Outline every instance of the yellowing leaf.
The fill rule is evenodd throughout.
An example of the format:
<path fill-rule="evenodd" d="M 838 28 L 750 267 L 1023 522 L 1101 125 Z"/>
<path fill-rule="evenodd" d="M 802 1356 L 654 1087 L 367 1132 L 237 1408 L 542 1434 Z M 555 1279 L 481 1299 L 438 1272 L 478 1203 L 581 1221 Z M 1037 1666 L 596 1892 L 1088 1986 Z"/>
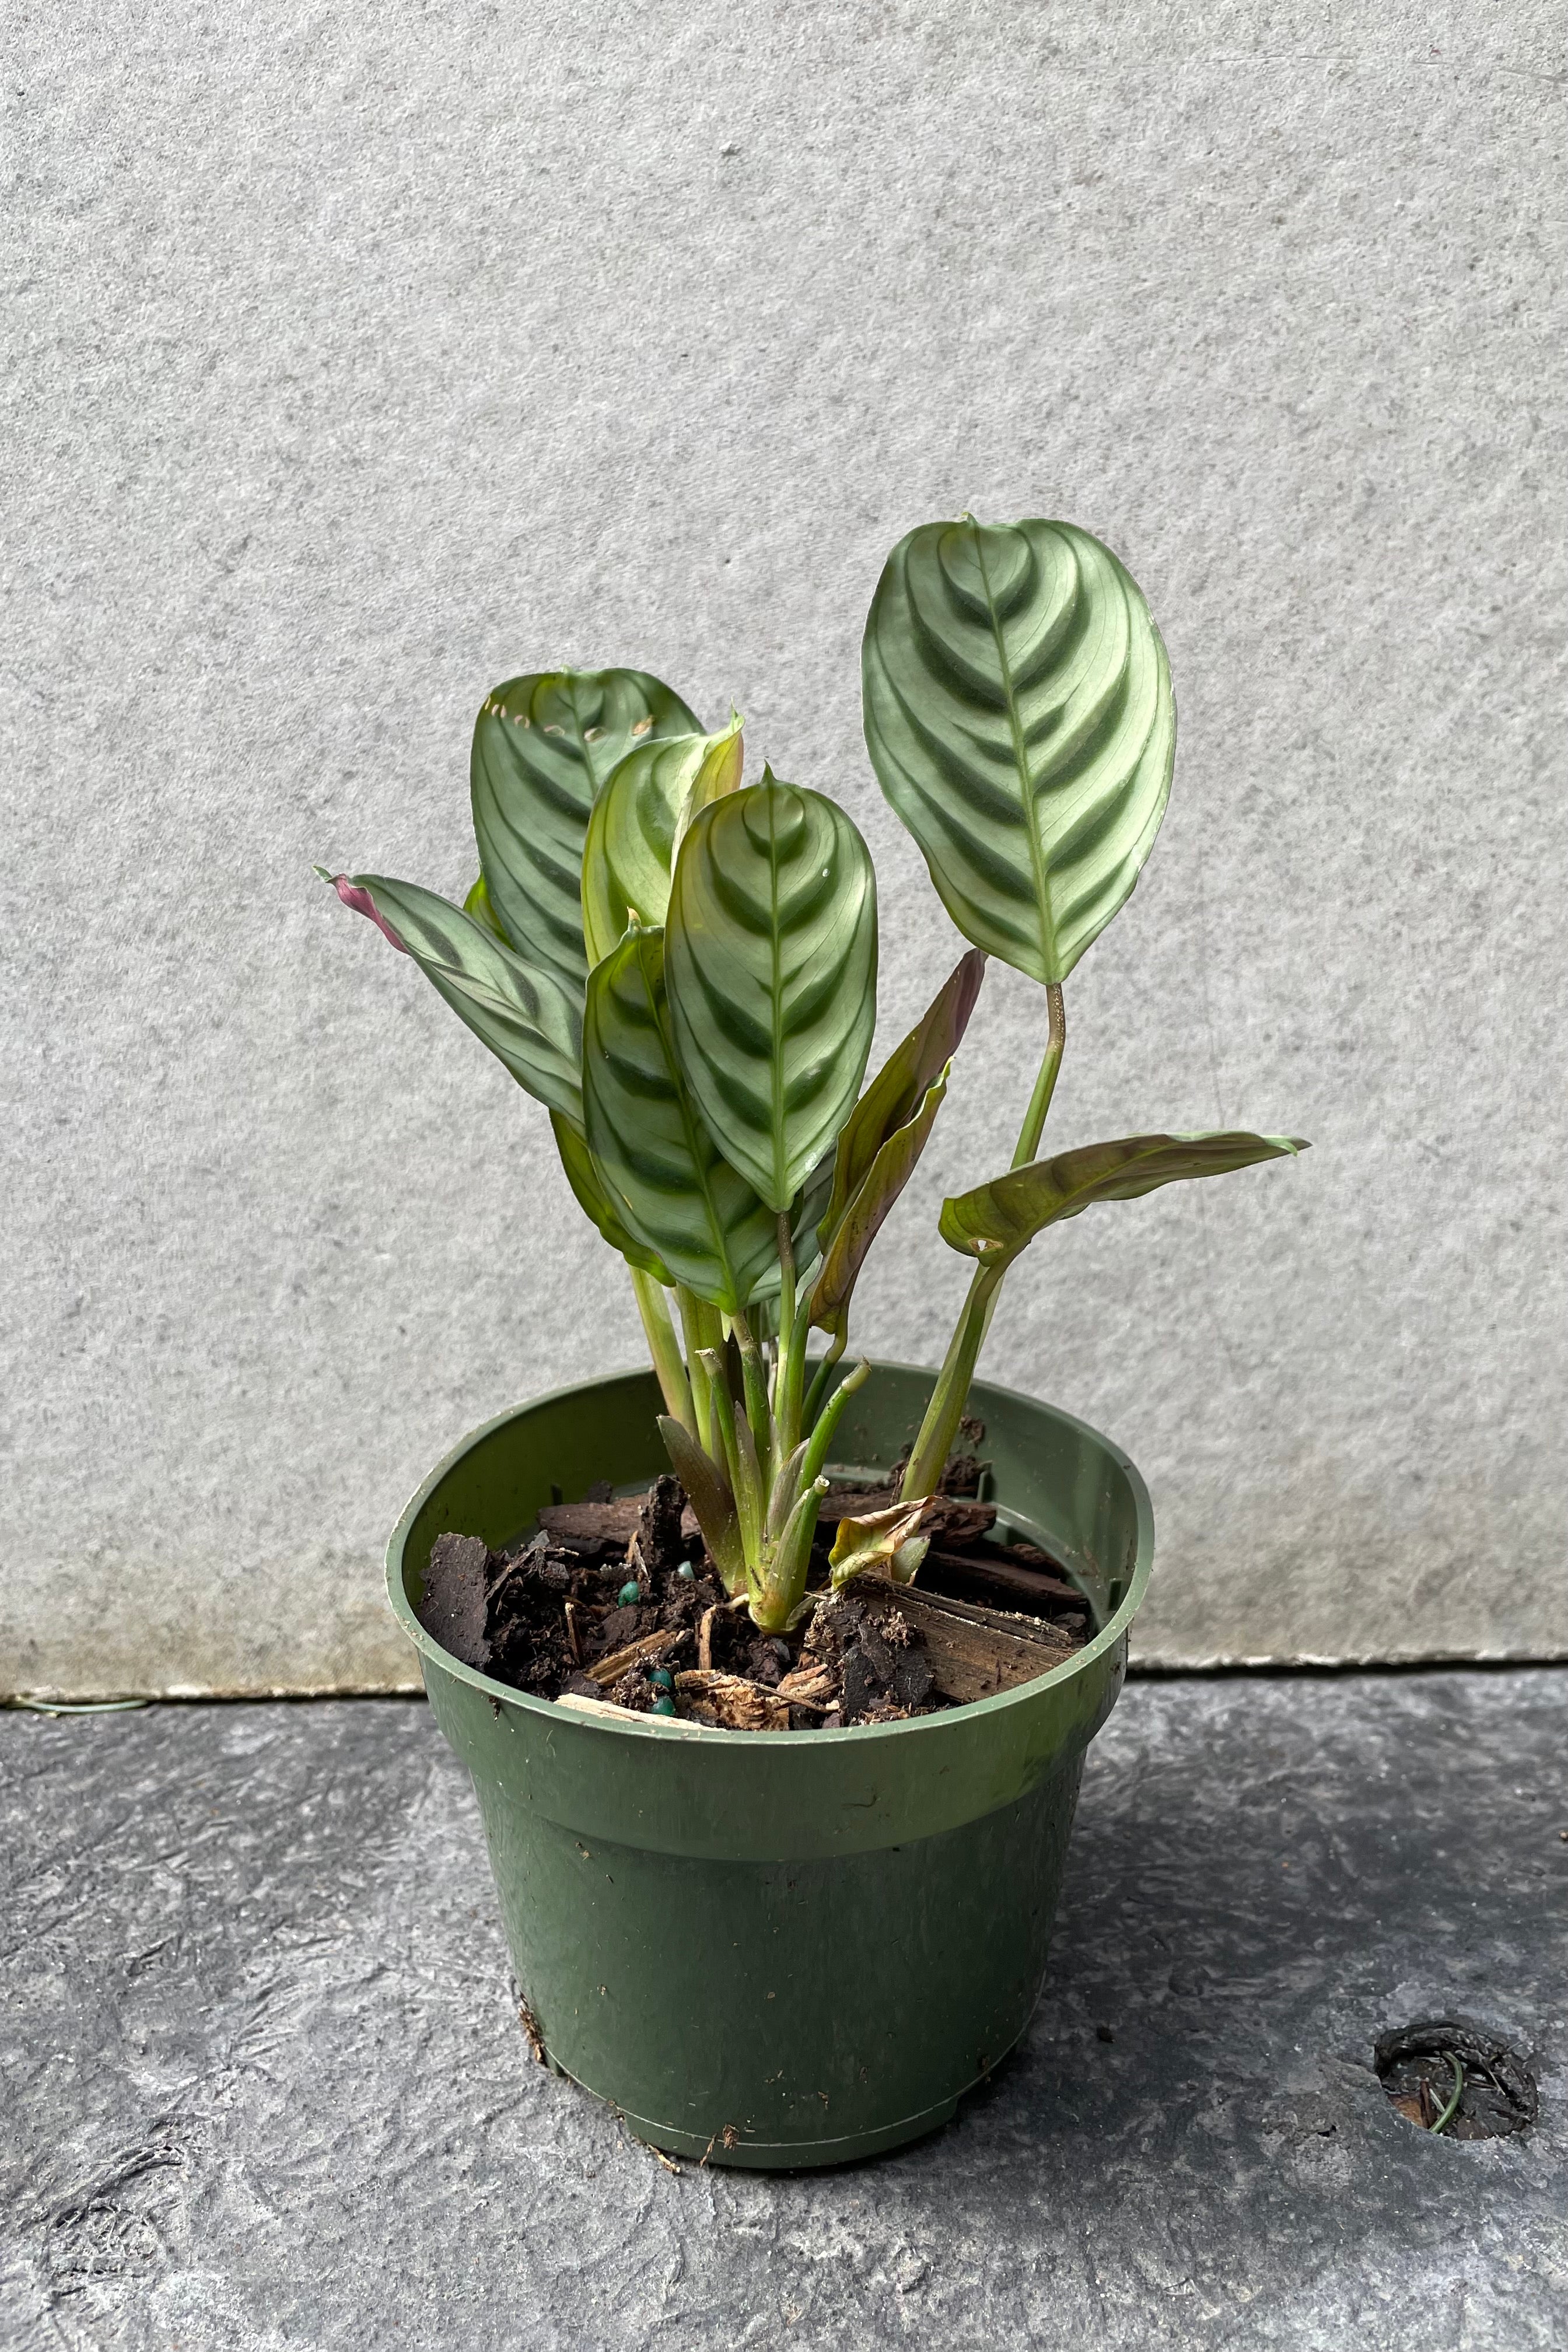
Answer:
<path fill-rule="evenodd" d="M 928 1549 L 929 1539 L 917 1535 L 928 1498 L 917 1498 L 855 1517 L 840 1518 L 830 1554 L 833 1587 L 838 1588 L 858 1574 L 884 1565 L 899 1582 L 911 1581 Z"/>

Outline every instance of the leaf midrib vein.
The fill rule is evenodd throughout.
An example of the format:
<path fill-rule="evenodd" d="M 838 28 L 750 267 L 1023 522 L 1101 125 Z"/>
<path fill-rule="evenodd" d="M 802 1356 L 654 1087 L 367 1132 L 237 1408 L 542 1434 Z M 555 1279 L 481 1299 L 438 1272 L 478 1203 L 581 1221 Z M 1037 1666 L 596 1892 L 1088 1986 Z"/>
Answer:
<path fill-rule="evenodd" d="M 1028 843 L 1041 925 L 1041 941 L 1047 976 L 1057 976 L 1057 943 L 1048 895 L 1048 887 L 1033 801 L 1029 767 L 1008 656 L 985 562 L 978 524 L 971 517 L 971 530 L 998 660 L 1020 788 L 1020 798 Z"/>
<path fill-rule="evenodd" d="M 776 795 L 778 789 L 775 783 L 769 791 L 769 846 L 772 1054 L 772 1102 L 773 1175 L 775 1193 L 784 1193 L 785 1168 L 784 1090 L 783 1069 L 783 1009 L 780 957 L 776 824 Z"/>
<path fill-rule="evenodd" d="M 641 954 L 637 955 L 637 969 L 647 1000 L 649 1014 L 671 1084 L 710 1235 L 713 1255 L 723 1274 L 731 1297 L 740 1304 L 739 1286 L 727 1247 L 727 1235 L 711 1192 L 698 1135 L 696 1118 L 681 1079 L 666 1023 L 660 1019 L 653 987 Z"/>

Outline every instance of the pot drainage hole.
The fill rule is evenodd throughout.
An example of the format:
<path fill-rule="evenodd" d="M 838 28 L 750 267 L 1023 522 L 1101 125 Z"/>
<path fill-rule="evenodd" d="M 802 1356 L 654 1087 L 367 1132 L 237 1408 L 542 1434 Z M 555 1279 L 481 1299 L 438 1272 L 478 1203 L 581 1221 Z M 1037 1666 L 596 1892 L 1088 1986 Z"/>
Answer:
<path fill-rule="evenodd" d="M 1538 2103 L 1535 2078 L 1516 2049 L 1467 2020 L 1449 2018 L 1420 2021 L 1383 2035 L 1374 2045 L 1374 2063 L 1389 2104 L 1418 2127 L 1454 2139 L 1484 2139 L 1522 2132 L 1535 2121 Z"/>

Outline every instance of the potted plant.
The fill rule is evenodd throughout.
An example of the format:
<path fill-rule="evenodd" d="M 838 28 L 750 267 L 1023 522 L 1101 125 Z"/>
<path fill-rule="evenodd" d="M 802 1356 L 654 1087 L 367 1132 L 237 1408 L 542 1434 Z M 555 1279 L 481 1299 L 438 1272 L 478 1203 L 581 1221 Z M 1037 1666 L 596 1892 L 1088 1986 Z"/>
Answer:
<path fill-rule="evenodd" d="M 480 874 L 464 906 L 379 875 L 322 875 L 405 953 L 547 1114 L 575 1199 L 629 1269 L 654 1370 L 558 1392 L 489 1423 L 439 1465 L 405 1512 L 388 1553 L 392 1603 L 419 1650 L 433 1710 L 475 1780 L 531 2038 L 658 2146 L 754 2167 L 829 2163 L 891 2146 L 937 2124 L 1019 2037 L 1037 1996 L 1084 1750 L 1117 1695 L 1153 1542 L 1143 1486 L 1118 1448 L 1059 1411 L 973 1381 L 976 1360 L 1008 1268 L 1046 1228 L 1090 1206 L 1298 1152 L 1300 1141 L 1247 1132 L 1145 1134 L 1040 1156 L 1066 1035 L 1063 983 L 1131 891 L 1165 811 L 1175 717 L 1165 651 L 1139 588 L 1106 546 L 1061 521 L 983 527 L 969 516 L 909 532 L 885 565 L 864 635 L 864 727 L 873 769 L 971 949 L 868 1087 L 877 967 L 876 883 L 865 841 L 834 801 L 772 775 L 743 783 L 741 719 L 708 734 L 677 694 L 640 671 L 531 673 L 494 689 L 478 717 L 470 773 Z M 855 1281 L 937 1118 L 988 956 L 1001 957 L 1044 988 L 1044 1047 L 1011 1166 L 943 1204 L 939 1234 L 974 1270 L 937 1376 L 850 1359 Z M 927 1545 L 962 1511 L 1010 1538 L 1021 1569 L 971 1548 L 980 1601 L 924 1593 Z M 1045 1634 L 1015 1595 L 1032 1575 L 1079 1610 L 1079 1635 Z M 558 1549 L 574 1507 L 607 1514 L 609 1561 Z M 964 1479 L 949 1467 L 973 1406 L 985 1431 Z"/>

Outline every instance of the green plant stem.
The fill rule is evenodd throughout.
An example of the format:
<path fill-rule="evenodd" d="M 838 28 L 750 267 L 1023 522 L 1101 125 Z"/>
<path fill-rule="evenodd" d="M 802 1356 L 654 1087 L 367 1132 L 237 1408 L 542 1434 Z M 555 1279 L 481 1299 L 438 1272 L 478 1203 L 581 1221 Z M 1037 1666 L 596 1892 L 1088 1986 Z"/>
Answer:
<path fill-rule="evenodd" d="M 1047 1044 L 1011 1164 L 1013 1170 L 1029 1164 L 1037 1156 L 1061 1062 L 1066 1035 L 1065 1006 L 1060 983 L 1047 983 Z"/>
<path fill-rule="evenodd" d="M 989 1325 L 994 1300 L 1002 1278 L 1002 1270 L 977 1266 L 908 1464 L 900 1489 L 901 1500 L 914 1500 L 935 1492 L 963 1417 L 978 1355 Z"/>
<path fill-rule="evenodd" d="M 807 1449 L 804 1440 L 785 1459 L 773 1477 L 764 1523 L 764 1540 L 778 1543 L 787 1518 L 798 1497 L 800 1487 L 800 1475 Z"/>
<path fill-rule="evenodd" d="M 847 1375 L 824 1409 L 810 1437 L 788 1456 L 770 1507 L 770 1527 L 783 1526 L 773 1545 L 751 1610 L 753 1620 L 763 1631 L 778 1632 L 787 1626 L 804 1594 L 822 1495 L 827 1490 L 823 1470 L 829 1444 L 845 1405 L 868 1377 L 869 1365 L 862 1360 Z M 784 1516 L 781 1491 L 786 1485 L 797 1490 Z"/>
<path fill-rule="evenodd" d="M 805 1396 L 808 1366 L 806 1349 L 812 1326 L 813 1289 L 809 1286 L 799 1293 L 793 1333 L 789 1400 L 791 1426 L 797 1440 L 805 1434 L 807 1427 L 805 1418 Z"/>
<path fill-rule="evenodd" d="M 650 1354 L 670 1417 L 678 1421 L 700 1443 L 703 1442 L 695 1413 L 691 1389 L 663 1286 L 650 1275 L 636 1266 L 628 1268 Z"/>
<path fill-rule="evenodd" d="M 976 1268 L 911 1453 L 900 1489 L 901 1499 L 912 1500 L 935 1492 L 962 1422 L 978 1357 L 989 1328 L 1005 1269 L 992 1269 L 981 1262 Z M 1037 1156 L 1060 1066 L 1066 1038 L 1065 1003 L 1059 983 L 1047 983 L 1047 1042 L 1012 1161 L 1014 1170 L 1030 1163 Z"/>
<path fill-rule="evenodd" d="M 800 1474 L 802 1489 L 808 1487 L 821 1474 L 833 1434 L 847 1401 L 864 1383 L 869 1374 L 869 1364 L 862 1360 L 847 1374 L 825 1406 L 807 1443 Z"/>
<path fill-rule="evenodd" d="M 787 1212 L 779 1213 L 777 1223 L 781 1282 L 777 1365 L 773 1402 L 775 1460 L 781 1460 L 793 1452 L 800 1438 L 799 1415 L 804 1344 L 796 1293 L 796 1272 L 790 1220 Z"/>
<path fill-rule="evenodd" d="M 1450 2051 L 1447 2055 L 1455 2078 L 1455 2086 L 1446 2105 L 1430 2127 L 1434 2135 L 1442 2133 L 1457 2113 L 1462 2097 L 1465 2085 L 1465 2076 L 1462 2062 Z"/>
<path fill-rule="evenodd" d="M 676 1297 L 680 1315 L 695 1412 L 697 1442 L 716 1463 L 722 1460 L 721 1441 L 712 1411 L 710 1376 L 702 1358 L 704 1350 L 722 1347 L 722 1333 L 718 1310 L 698 1297 L 685 1285 L 676 1285 Z"/>
<path fill-rule="evenodd" d="M 744 1413 L 736 1413 L 734 1421 L 735 1444 L 742 1485 L 753 1499 L 752 1509 L 753 1531 L 747 1560 L 752 1571 L 759 1571 L 766 1549 L 764 1534 L 768 1496 L 768 1479 L 758 1454 L 750 1423 Z"/>
<path fill-rule="evenodd" d="M 803 1430 L 809 1433 L 814 1426 L 834 1368 L 842 1358 L 847 1346 L 847 1332 L 841 1331 L 835 1335 L 825 1356 L 818 1366 L 804 1401 L 801 1423 Z"/>
<path fill-rule="evenodd" d="M 811 1483 L 798 1496 L 785 1522 L 762 1587 L 751 1603 L 751 1616 L 761 1631 L 778 1633 L 787 1626 L 804 1594 L 812 1543 L 822 1496 L 827 1490 L 826 1478 Z"/>
<path fill-rule="evenodd" d="M 750 1574 L 758 1559 L 763 1515 L 755 1454 L 749 1442 L 742 1448 L 721 1352 L 717 1349 L 701 1351 L 709 1379 L 711 1401 L 731 1489 L 734 1496 L 743 1555 Z"/>
<path fill-rule="evenodd" d="M 769 1402 L 766 1371 L 760 1349 L 743 1311 L 731 1318 L 741 1358 L 746 1415 L 758 1462 L 773 1465 L 773 1415 Z"/>

